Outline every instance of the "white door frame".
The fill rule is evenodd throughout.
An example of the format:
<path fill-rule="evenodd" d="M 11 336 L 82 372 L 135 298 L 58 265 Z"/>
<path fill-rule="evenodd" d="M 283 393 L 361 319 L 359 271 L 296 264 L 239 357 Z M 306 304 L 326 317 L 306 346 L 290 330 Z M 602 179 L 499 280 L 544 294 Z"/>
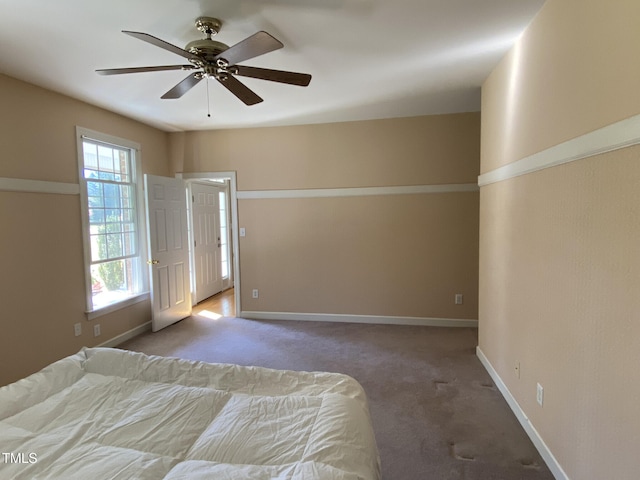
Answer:
<path fill-rule="evenodd" d="M 235 171 L 225 171 L 221 172 L 176 173 L 175 177 L 185 180 L 186 182 L 211 179 L 225 179 L 229 180 L 229 196 L 231 211 L 231 233 L 233 253 L 233 270 L 234 292 L 236 316 L 240 316 L 241 309 L 240 290 L 240 275 L 239 260 L 240 256 L 239 241 L 238 213 L 237 198 L 237 183 Z"/>

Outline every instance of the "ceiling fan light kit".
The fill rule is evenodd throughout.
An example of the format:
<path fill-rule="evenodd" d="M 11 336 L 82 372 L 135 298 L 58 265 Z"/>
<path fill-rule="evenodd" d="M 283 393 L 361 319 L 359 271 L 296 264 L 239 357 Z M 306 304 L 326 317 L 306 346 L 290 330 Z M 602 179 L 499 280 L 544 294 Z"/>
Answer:
<path fill-rule="evenodd" d="M 214 78 L 229 91 L 247 105 L 254 105 L 264 100 L 238 80 L 235 76 L 242 76 L 298 86 L 306 86 L 310 83 L 311 75 L 307 74 L 239 65 L 238 63 L 270 52 L 282 48 L 283 44 L 266 32 L 261 31 L 230 47 L 211 38 L 220 32 L 222 21 L 212 17 L 198 17 L 195 22 L 196 28 L 205 35 L 204 39 L 189 42 L 183 49 L 151 35 L 142 32 L 124 31 L 122 32 L 185 58 L 191 63 L 182 65 L 177 65 L 104 69 L 95 70 L 100 75 L 110 75 L 172 70 L 195 71 L 162 96 L 161 99 L 176 99 L 181 97 L 204 78 Z"/>

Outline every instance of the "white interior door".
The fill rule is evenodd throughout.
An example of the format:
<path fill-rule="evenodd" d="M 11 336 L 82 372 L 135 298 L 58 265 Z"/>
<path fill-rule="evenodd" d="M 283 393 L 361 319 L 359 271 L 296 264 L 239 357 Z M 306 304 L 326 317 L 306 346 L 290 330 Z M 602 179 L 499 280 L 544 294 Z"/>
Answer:
<path fill-rule="evenodd" d="M 193 183 L 191 189 L 193 204 L 193 226 L 195 281 L 196 285 L 196 303 L 222 291 L 223 287 L 223 278 L 221 268 L 221 240 L 219 194 L 225 190 L 217 186 Z"/>
<path fill-rule="evenodd" d="M 191 315 L 191 306 L 189 272 L 189 261 L 186 196 L 184 180 L 150 175 L 145 175 L 145 184 L 148 240 L 149 245 L 152 311 L 152 330 L 157 331 Z"/>

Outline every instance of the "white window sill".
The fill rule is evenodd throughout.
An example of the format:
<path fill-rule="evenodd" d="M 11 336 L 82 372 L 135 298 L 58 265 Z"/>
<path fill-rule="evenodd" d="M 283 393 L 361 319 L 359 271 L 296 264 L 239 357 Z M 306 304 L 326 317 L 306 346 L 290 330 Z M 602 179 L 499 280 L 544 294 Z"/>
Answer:
<path fill-rule="evenodd" d="M 120 301 L 100 308 L 85 312 L 87 316 L 87 320 L 91 320 L 118 310 L 122 309 L 149 299 L 150 297 L 149 292 L 144 292 L 137 295 L 130 297 L 125 300 Z"/>

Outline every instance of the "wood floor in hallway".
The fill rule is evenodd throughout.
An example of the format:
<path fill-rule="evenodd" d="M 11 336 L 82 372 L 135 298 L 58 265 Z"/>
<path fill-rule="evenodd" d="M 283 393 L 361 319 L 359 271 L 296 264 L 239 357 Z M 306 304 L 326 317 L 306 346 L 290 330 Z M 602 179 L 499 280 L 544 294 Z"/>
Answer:
<path fill-rule="evenodd" d="M 235 306 L 235 291 L 233 287 L 204 300 L 195 306 L 194 305 L 192 315 L 196 316 L 213 317 L 217 316 L 226 317 L 235 317 L 236 313 Z"/>

